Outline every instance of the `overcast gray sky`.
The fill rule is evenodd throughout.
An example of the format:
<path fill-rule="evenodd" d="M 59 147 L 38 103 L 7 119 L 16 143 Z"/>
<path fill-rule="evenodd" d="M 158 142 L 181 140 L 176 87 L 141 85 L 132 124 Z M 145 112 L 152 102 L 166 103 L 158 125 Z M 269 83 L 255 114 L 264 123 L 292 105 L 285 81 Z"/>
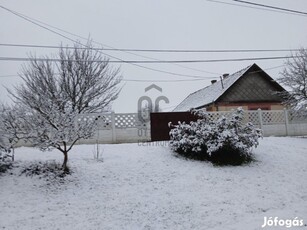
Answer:
<path fill-rule="evenodd" d="M 112 0 L 77 0 L 55 1 L 39 0 L 0 0 L 0 5 L 29 17 L 82 37 L 90 37 L 105 48 L 109 46 L 117 48 L 148 49 L 185 49 L 202 50 L 225 49 L 296 49 L 302 47 L 307 47 L 307 16 L 297 15 L 247 7 L 243 4 L 230 0 L 221 0 L 217 2 L 202 0 L 132 0 L 128 1 Z M 276 79 L 281 70 L 284 60 L 262 60 L 258 61 L 200 63 L 179 64 L 180 66 L 173 64 L 139 64 L 156 70 L 150 70 L 130 64 L 121 64 L 121 71 L 124 79 L 145 80 L 149 82 L 123 82 L 123 90 L 112 108 L 117 112 L 137 112 L 137 99 L 145 94 L 144 89 L 155 80 L 169 80 L 174 82 L 153 82 L 163 89 L 163 95 L 169 98 L 170 104 L 161 104 L 166 110 L 170 110 L 179 103 L 189 94 L 210 84 L 211 80 L 218 78 L 222 73 L 233 73 L 255 62 L 271 76 Z M 47 45 L 72 45 L 71 41 L 35 25 L 5 10 L 0 7 L 0 43 Z M 147 53 L 103 51 L 108 54 L 124 60 L 150 60 L 134 54 L 162 60 L 224 59 L 233 58 L 283 56 L 291 55 L 291 52 L 239 53 Z M 1 102 L 9 101 L 5 87 L 11 88 L 13 84 L 20 82 L 20 78 L 15 76 L 20 71 L 22 62 L 0 60 L 0 90 Z M 37 48 L 21 48 L 0 46 L 0 57 L 27 57 L 30 52 L 38 55 L 57 53 L 57 49 Z M 307 12 L 307 0 L 249 0 L 253 2 Z M 164 71 L 186 75 L 194 75 L 201 76 L 205 80 L 197 81 L 191 77 L 186 77 L 158 72 Z M 78 37 L 56 30 L 60 33 L 74 40 L 85 42 Z M 160 93 L 152 92 L 157 95 L 148 95 L 154 98 Z"/>

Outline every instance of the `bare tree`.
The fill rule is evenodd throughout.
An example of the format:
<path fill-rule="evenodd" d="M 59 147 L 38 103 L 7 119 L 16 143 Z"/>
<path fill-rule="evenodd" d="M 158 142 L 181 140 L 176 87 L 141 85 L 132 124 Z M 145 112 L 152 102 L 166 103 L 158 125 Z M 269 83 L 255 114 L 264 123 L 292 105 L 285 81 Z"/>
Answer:
<path fill-rule="evenodd" d="M 14 162 L 14 149 L 19 141 L 25 138 L 27 134 L 27 132 L 23 124 L 24 111 L 19 107 L 17 106 L 14 107 L 2 104 L 0 106 L 0 159 L 4 158 L 2 159 L 10 157 Z M 1 155 L 1 151 L 2 153 L 2 158 Z"/>
<path fill-rule="evenodd" d="M 287 60 L 285 64 L 286 66 L 281 73 L 281 77 L 277 79 L 291 90 L 283 95 L 285 98 L 285 103 L 289 105 L 296 110 L 306 110 L 307 106 L 307 49 L 301 48 L 297 53 L 293 55 Z"/>
<path fill-rule="evenodd" d="M 29 132 L 28 139 L 37 147 L 43 150 L 47 150 L 55 148 L 64 153 L 63 169 L 67 170 L 68 153 L 77 142 L 78 140 L 89 138 L 94 135 L 95 127 L 95 119 L 88 118 L 85 114 L 95 112 L 100 112 L 107 109 L 118 96 L 120 89 L 118 88 L 121 78 L 118 68 L 112 68 L 109 64 L 109 60 L 93 49 L 89 41 L 86 48 L 82 47 L 79 43 L 75 44 L 74 49 L 61 48 L 57 57 L 61 61 L 57 62 L 47 57 L 40 59 L 34 58 L 29 65 L 24 66 L 20 75 L 25 83 L 16 87 L 14 92 L 9 91 L 14 98 L 16 102 L 22 104 L 27 110 L 26 122 Z"/>

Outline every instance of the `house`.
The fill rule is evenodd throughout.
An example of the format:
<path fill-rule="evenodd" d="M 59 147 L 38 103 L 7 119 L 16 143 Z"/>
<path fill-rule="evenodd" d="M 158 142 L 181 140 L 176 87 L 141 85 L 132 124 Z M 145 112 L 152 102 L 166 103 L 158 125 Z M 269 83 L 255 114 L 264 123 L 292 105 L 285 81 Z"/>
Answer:
<path fill-rule="evenodd" d="M 280 85 L 256 64 L 253 64 L 233 74 L 224 74 L 219 81 L 213 80 L 211 85 L 201 89 L 191 94 L 182 101 L 174 110 L 174 112 L 187 111 L 193 108 L 199 109 L 203 108 L 209 111 L 228 111 L 235 108 L 240 107 L 246 110 L 255 110 L 259 108 L 263 110 L 279 110 L 284 108 L 282 97 L 277 92 L 285 92 L 285 89 Z"/>

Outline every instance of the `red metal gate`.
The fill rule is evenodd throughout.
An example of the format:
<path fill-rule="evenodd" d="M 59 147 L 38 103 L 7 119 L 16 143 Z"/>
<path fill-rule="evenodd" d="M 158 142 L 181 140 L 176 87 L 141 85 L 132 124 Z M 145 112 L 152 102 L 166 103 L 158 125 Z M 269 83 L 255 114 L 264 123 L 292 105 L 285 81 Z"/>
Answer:
<path fill-rule="evenodd" d="M 178 121 L 189 123 L 191 121 L 196 121 L 197 119 L 194 115 L 189 112 L 160 112 L 158 113 L 151 113 L 150 115 L 151 129 L 151 140 L 154 141 L 159 141 L 168 140 L 170 139 L 169 135 L 170 129 L 168 125 L 170 121 L 174 125 L 178 124 Z"/>

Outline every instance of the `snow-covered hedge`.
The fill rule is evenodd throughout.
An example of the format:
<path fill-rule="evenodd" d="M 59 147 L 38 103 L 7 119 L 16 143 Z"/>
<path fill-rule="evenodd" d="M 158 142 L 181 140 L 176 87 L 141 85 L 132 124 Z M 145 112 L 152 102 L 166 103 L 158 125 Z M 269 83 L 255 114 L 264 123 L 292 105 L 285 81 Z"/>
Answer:
<path fill-rule="evenodd" d="M 206 113 L 202 111 L 191 111 L 200 118 L 196 122 L 184 123 L 179 123 L 172 128 L 170 132 L 170 145 L 173 150 L 185 156 L 200 159 L 206 159 L 219 164 L 242 164 L 250 159 L 252 147 L 257 147 L 258 143 L 258 139 L 262 136 L 261 130 L 257 128 L 256 129 L 252 123 L 243 124 L 244 112 L 243 108 L 239 108 L 233 112 L 229 118 L 223 116 L 215 122 L 210 122 Z"/>

